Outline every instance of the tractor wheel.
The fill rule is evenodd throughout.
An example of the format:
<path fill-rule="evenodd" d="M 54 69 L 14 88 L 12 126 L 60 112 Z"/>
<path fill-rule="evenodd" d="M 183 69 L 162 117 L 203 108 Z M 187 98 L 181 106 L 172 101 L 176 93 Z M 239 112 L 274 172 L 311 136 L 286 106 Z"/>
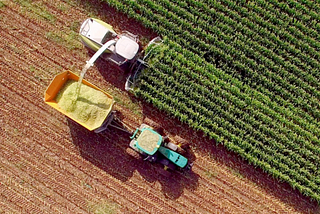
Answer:
<path fill-rule="evenodd" d="M 151 127 L 153 127 L 151 128 L 160 134 L 160 135 L 164 135 L 164 129 L 156 122 L 147 117 L 144 119 L 144 123 L 150 126 Z"/>
<path fill-rule="evenodd" d="M 176 165 L 170 162 L 167 166 L 169 169 L 173 171 L 177 169 Z"/>
<path fill-rule="evenodd" d="M 167 178 L 171 176 L 171 172 L 169 171 L 168 170 L 165 166 L 164 169 L 162 166 L 159 171 L 159 173 L 165 177 L 167 177 Z"/>
<path fill-rule="evenodd" d="M 178 135 L 176 135 L 175 137 L 174 135 L 174 140 L 178 146 L 181 150 L 184 150 L 188 148 L 190 143 L 189 142 Z"/>
<path fill-rule="evenodd" d="M 126 148 L 126 153 L 130 155 L 132 157 L 136 159 L 142 159 L 142 156 L 136 151 L 129 147 L 130 148 Z"/>
<path fill-rule="evenodd" d="M 178 145 L 176 152 L 180 153 L 181 154 L 185 154 L 186 152 L 186 150 L 182 148 L 182 147 Z"/>
<path fill-rule="evenodd" d="M 167 142 L 165 145 L 165 146 L 173 151 L 177 151 L 179 149 L 177 145 L 171 142 Z"/>
<path fill-rule="evenodd" d="M 168 160 L 169 159 L 164 158 L 162 159 L 161 160 L 160 158 L 159 163 L 163 165 L 165 170 L 169 170 L 168 169 L 173 171 L 176 170 L 176 165 Z"/>

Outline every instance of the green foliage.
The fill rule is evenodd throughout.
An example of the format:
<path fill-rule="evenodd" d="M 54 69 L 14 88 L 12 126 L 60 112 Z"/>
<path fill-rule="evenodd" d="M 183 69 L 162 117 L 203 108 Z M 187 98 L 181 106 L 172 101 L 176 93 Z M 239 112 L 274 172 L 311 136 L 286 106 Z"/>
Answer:
<path fill-rule="evenodd" d="M 6 7 L 6 4 L 4 2 L 0 1 L 0 9 Z"/>
<path fill-rule="evenodd" d="M 119 205 L 117 203 L 107 200 L 109 201 L 103 201 L 97 204 L 93 203 L 89 203 L 88 207 L 89 209 L 88 211 L 95 214 L 111 214 L 118 213 Z"/>
<path fill-rule="evenodd" d="M 301 2 L 293 0 L 287 2 L 258 0 L 249 2 L 226 0 L 217 1 L 209 0 L 156 0 L 107 0 L 108 4 L 136 19 L 165 38 L 164 46 L 158 49 L 150 60 L 150 66 L 140 77 L 139 86 L 135 93 L 161 110 L 165 111 L 197 130 L 214 139 L 264 171 L 276 178 L 289 183 L 294 188 L 315 200 L 320 201 L 320 130 L 319 126 L 320 114 L 320 23 L 320 4 L 308 1 Z"/>
<path fill-rule="evenodd" d="M 40 17 L 43 19 L 47 20 L 54 24 L 56 20 L 56 16 L 48 11 L 46 7 L 42 2 L 37 1 L 35 2 L 31 0 L 15 0 L 13 1 L 19 4 L 23 7 L 27 9 L 25 10 L 32 12 L 37 18 Z"/>

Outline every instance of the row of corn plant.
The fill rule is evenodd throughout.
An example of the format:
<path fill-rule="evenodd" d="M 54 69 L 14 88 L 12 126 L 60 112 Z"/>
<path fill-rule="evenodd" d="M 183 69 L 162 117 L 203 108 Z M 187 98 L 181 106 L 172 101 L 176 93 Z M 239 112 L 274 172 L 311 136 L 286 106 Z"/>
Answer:
<path fill-rule="evenodd" d="M 253 4 L 244 4 L 239 1 L 234 2 L 229 0 L 216 1 L 166 0 L 159 1 L 143 0 L 132 1 L 128 0 L 109 0 L 110 5 L 136 19 L 163 36 L 167 36 L 168 49 L 142 74 L 136 94 L 185 123 L 209 136 L 273 176 L 285 181 L 306 195 L 319 201 L 320 197 L 319 183 L 320 133 L 318 128 L 320 115 L 319 106 L 320 94 L 318 90 L 320 75 L 316 72 L 319 67 L 318 37 L 315 33 L 319 26 L 312 21 L 319 18 L 314 12 L 319 8 L 306 1 L 302 3 L 291 0 L 288 7 L 276 0 L 266 3 L 262 0 L 258 0 Z M 282 30 L 280 24 L 290 23 L 289 29 Z M 312 13 L 309 18 L 300 12 L 308 10 Z M 223 59 L 223 65 L 218 69 L 215 62 Z M 268 12 L 263 6 L 264 2 L 268 7 L 277 6 Z"/>
<path fill-rule="evenodd" d="M 237 69 L 243 70 L 243 68 L 245 65 L 241 63 L 234 63 Z M 263 82 L 268 85 L 268 84 L 269 82 L 269 86 L 269 87 L 274 88 L 274 84 L 271 82 L 267 80 L 266 79 L 262 79 Z M 188 39 L 193 38 L 193 44 L 196 44 L 197 40 L 198 39 L 189 35 L 191 34 L 187 34 L 187 35 L 185 38 L 185 39 L 190 38 Z M 297 93 L 296 97 L 297 96 L 301 96 L 301 94 L 299 91 L 296 90 L 296 87 L 291 87 L 291 89 L 292 91 Z M 285 93 L 286 94 L 282 96 L 290 96 L 290 94 L 280 88 L 277 90 L 281 93 Z M 168 23 L 170 24 L 165 27 L 168 27 L 169 29 L 174 27 L 174 23 Z M 282 81 L 283 84 L 287 83 L 280 78 L 277 78 L 278 81 Z M 248 59 L 244 57 L 245 63 L 249 64 L 248 63 L 247 61 Z M 201 46 L 204 47 L 207 45 L 203 43 L 202 42 Z M 247 69 L 246 68 L 245 72 L 248 73 L 251 71 Z M 250 62 L 254 63 L 253 59 L 248 62 L 250 63 Z M 152 6 L 152 4 L 149 4 L 148 7 Z M 222 45 L 223 47 L 227 47 L 223 44 Z M 223 50 L 226 52 L 228 49 Z M 317 103 L 318 102 L 313 102 L 313 104 Z M 265 83 L 265 80 L 267 81 L 267 83 Z M 234 52 L 235 52 L 234 48 L 233 51 Z M 153 7 L 155 7 L 154 4 Z M 177 28 L 176 28 L 174 29 L 179 29 Z M 258 67 L 261 68 L 261 66 Z M 251 72 L 252 73 L 254 74 L 255 73 Z M 159 16 L 158 19 L 159 21 Z M 304 94 L 306 93 L 301 93 Z M 181 42 L 183 42 L 182 40 Z M 218 42 L 217 44 L 219 44 Z M 197 49 L 199 49 L 198 47 Z M 230 48 L 229 50 L 230 51 Z"/>
<path fill-rule="evenodd" d="M 271 120 L 274 121 L 284 121 L 284 123 L 288 127 L 292 127 L 295 132 L 303 135 L 307 135 L 308 137 L 312 137 L 313 133 L 308 134 L 304 131 L 300 131 L 300 127 L 280 116 L 277 113 L 261 104 L 262 103 L 255 102 L 254 103 L 254 104 L 259 106 L 259 108 L 264 114 L 272 117 Z M 206 81 L 204 77 L 194 73 L 189 76 L 192 81 L 195 82 L 197 81 L 202 82 L 201 85 L 197 86 L 192 83 L 193 82 L 188 82 L 187 85 L 191 85 L 193 89 L 195 89 L 200 88 L 204 86 L 206 87 L 211 86 L 211 90 L 215 90 L 217 86 L 210 83 L 212 82 Z M 238 96 L 239 97 L 244 100 L 250 100 L 250 97 L 249 97 L 244 94 L 241 95 L 240 91 L 235 87 L 225 84 L 224 83 L 220 81 L 219 83 L 227 90 L 231 89 L 231 93 Z M 179 65 L 170 65 L 170 63 L 166 63 L 169 67 L 163 69 L 167 71 L 171 69 L 176 66 L 181 70 L 182 68 L 184 73 L 191 73 L 189 69 L 184 68 L 183 65 L 176 63 L 178 62 L 174 63 Z M 206 93 L 202 92 L 202 99 L 205 95 L 209 96 L 212 95 L 210 91 L 206 91 Z M 241 104 L 241 108 L 247 107 L 246 104 Z M 276 127 L 276 130 L 279 130 L 283 131 L 280 127 Z M 211 96 L 210 98 L 212 101 L 215 97 Z M 241 102 L 240 98 L 237 102 Z M 315 137 L 314 141 L 318 141 Z M 315 148 L 314 147 L 315 151 L 319 149 Z M 181 79 L 180 72 L 179 74 L 179 75 Z M 245 112 L 248 113 L 253 113 L 251 112 Z M 206 89 L 208 88 L 204 88 L 202 89 Z M 291 139 L 289 140 L 293 140 L 295 139 Z M 254 102 L 249 103 L 251 104 Z M 235 100 L 232 101 L 235 102 Z M 169 51 L 168 54 L 170 53 Z"/>
<path fill-rule="evenodd" d="M 260 153 L 259 151 L 264 151 L 265 157 L 268 160 L 263 160 L 272 166 L 274 168 L 279 168 L 282 172 L 284 168 L 293 175 L 299 175 L 299 182 L 315 190 L 317 189 L 317 184 L 311 181 L 312 175 L 307 171 L 302 169 L 299 164 L 296 164 L 292 161 L 287 156 L 280 153 L 275 152 L 275 150 L 265 146 L 259 141 L 253 138 L 243 139 L 240 138 L 242 130 L 238 129 L 235 131 L 235 125 L 222 120 L 220 119 L 230 117 L 230 111 L 223 111 L 220 106 L 218 102 L 215 107 L 216 111 L 220 110 L 224 114 L 218 114 L 212 117 L 208 122 L 210 125 L 209 130 L 216 128 L 218 133 L 227 140 L 235 143 L 240 141 L 240 146 L 245 149 L 248 154 L 254 150 L 255 152 Z M 166 111 L 170 112 L 178 110 L 183 113 L 187 114 L 187 118 L 190 118 L 186 122 L 192 126 L 196 126 L 198 130 L 203 130 L 202 125 L 196 122 L 200 115 L 196 110 L 196 108 L 192 108 L 192 99 L 190 99 L 190 93 L 187 98 L 183 99 L 175 94 L 172 97 L 170 92 L 175 91 L 170 88 L 167 88 L 166 84 L 160 82 L 158 77 L 152 78 L 149 74 L 149 82 L 153 82 L 152 86 L 147 83 L 148 89 L 145 89 L 145 91 L 151 90 L 152 97 L 157 99 L 161 103 L 159 107 L 162 108 L 164 103 L 169 103 L 169 108 L 168 105 Z M 166 92 L 167 93 L 163 93 L 161 89 L 162 87 L 166 88 Z M 291 166 L 296 165 L 296 173 L 294 167 Z M 233 133 L 227 131 L 231 129 Z M 296 177 L 291 176 L 293 180 Z M 158 87 L 153 87 L 158 84 Z M 261 136 L 260 134 L 256 136 Z M 268 161 L 269 158 L 271 162 Z M 302 175 L 306 174 L 306 176 Z"/>
<path fill-rule="evenodd" d="M 189 86 L 192 85 L 191 89 L 192 88 L 196 88 L 197 87 L 193 84 L 191 83 L 193 82 L 189 82 L 188 84 Z M 170 70 L 168 68 L 164 68 L 161 70 Z M 164 76 L 163 76 L 161 77 L 160 78 L 160 79 L 164 79 Z M 170 85 L 167 81 L 166 84 L 166 85 Z M 185 87 L 185 88 L 189 89 L 191 87 Z M 184 87 L 178 86 L 180 87 L 177 88 L 181 88 L 180 89 Z M 180 74 L 179 76 L 181 77 Z M 159 79 L 158 77 L 157 79 Z M 188 93 L 190 93 L 189 91 Z"/>

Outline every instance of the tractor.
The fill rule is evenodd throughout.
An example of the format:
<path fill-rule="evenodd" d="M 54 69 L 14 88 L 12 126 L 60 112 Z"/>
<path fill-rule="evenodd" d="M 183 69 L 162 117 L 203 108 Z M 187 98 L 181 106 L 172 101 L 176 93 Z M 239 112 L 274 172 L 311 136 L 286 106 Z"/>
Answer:
<path fill-rule="evenodd" d="M 127 152 L 133 156 L 136 157 L 130 150 L 136 152 L 146 161 L 153 163 L 159 163 L 164 166 L 160 171 L 160 173 L 166 176 L 170 176 L 170 171 L 179 170 L 190 170 L 192 166 L 192 163 L 189 163 L 188 159 L 181 154 L 185 151 L 182 149 L 181 145 L 172 143 L 168 136 L 164 136 L 160 133 L 164 132 L 160 129 L 156 129 L 148 125 L 143 123 L 138 127 L 130 138 L 131 140 Z"/>

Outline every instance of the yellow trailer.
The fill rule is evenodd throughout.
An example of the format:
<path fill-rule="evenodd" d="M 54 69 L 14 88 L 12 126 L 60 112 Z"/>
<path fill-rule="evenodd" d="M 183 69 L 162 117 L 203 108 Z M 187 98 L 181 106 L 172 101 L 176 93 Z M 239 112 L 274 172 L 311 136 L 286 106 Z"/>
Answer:
<path fill-rule="evenodd" d="M 82 83 L 79 94 L 76 94 L 78 84 L 79 76 L 69 71 L 64 71 L 54 77 L 44 94 L 44 100 L 47 104 L 86 128 L 91 131 L 100 132 L 106 129 L 108 125 L 112 122 L 114 115 L 114 111 L 112 111 L 114 102 L 114 97 L 100 89 L 86 80 L 82 80 Z"/>

